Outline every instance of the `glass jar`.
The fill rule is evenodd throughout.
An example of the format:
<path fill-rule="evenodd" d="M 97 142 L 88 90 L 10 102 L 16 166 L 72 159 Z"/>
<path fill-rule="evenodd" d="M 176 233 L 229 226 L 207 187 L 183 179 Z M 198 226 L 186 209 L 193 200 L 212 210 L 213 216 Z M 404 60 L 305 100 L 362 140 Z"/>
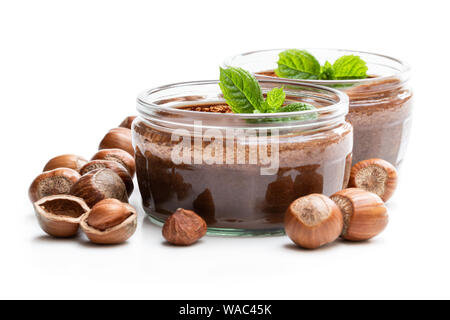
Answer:
<path fill-rule="evenodd" d="M 365 79 L 351 80 L 294 80 L 302 83 L 317 84 L 335 88 L 347 93 L 350 99 L 350 108 L 347 120 L 351 122 L 354 128 L 353 163 L 372 158 L 383 158 L 398 167 L 403 159 L 410 132 L 412 116 L 412 91 L 408 85 L 409 75 L 409 66 L 403 62 L 387 56 L 371 53 L 347 50 L 331 49 L 305 49 L 317 58 L 322 66 L 327 60 L 332 63 L 341 56 L 353 54 L 359 56 L 367 63 L 369 77 Z M 277 77 L 273 71 L 277 68 L 278 54 L 286 49 L 273 49 L 246 53 L 229 58 L 224 62 L 225 66 L 240 67 L 253 73 L 260 79 L 269 79 Z"/>
<path fill-rule="evenodd" d="M 225 103 L 217 81 L 203 81 L 174 84 L 152 89 L 141 94 L 137 100 L 138 117 L 133 123 L 132 129 L 136 160 L 136 171 L 144 209 L 153 222 L 161 225 L 169 215 L 179 208 L 192 210 L 204 218 L 208 225 L 208 234 L 233 235 L 265 235 L 284 234 L 283 221 L 285 210 L 294 199 L 310 193 L 322 193 L 330 195 L 347 185 L 351 161 L 352 141 L 352 127 L 345 119 L 348 109 L 348 97 L 340 91 L 318 86 L 274 79 L 259 81 L 264 94 L 274 87 L 284 87 L 287 102 L 306 102 L 314 105 L 319 109 L 288 113 L 256 114 L 241 114 L 192 111 L 202 107 L 219 107 Z"/>

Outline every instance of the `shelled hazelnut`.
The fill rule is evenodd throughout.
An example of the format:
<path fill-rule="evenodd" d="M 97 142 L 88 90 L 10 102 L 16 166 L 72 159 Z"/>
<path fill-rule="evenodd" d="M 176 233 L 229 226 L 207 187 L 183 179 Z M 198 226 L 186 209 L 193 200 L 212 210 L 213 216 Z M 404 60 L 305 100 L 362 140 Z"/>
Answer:
<path fill-rule="evenodd" d="M 112 170 L 107 168 L 97 169 L 89 172 L 81 177 L 72 187 L 70 191 L 70 194 L 84 199 L 89 207 L 93 207 L 98 202 L 104 199 L 113 198 L 117 199 L 123 202 L 128 202 L 126 187 L 119 175 Z"/>
<path fill-rule="evenodd" d="M 83 199 L 69 195 L 54 195 L 50 196 L 44 197 L 34 203 L 35 212 L 41 227 L 47 234 L 56 237 L 70 237 L 76 235 L 79 228 L 80 221 L 83 215 L 89 212 L 89 208 Z"/>
<path fill-rule="evenodd" d="M 130 155 L 134 156 L 134 151 L 132 143 L 131 130 L 127 128 L 120 127 L 116 128 L 110 130 L 101 141 L 99 146 L 99 150 L 104 149 L 112 149 L 116 148 L 121 149 L 127 151 Z"/>
<path fill-rule="evenodd" d="M 375 194 L 358 188 L 349 188 L 340 191 L 332 195 L 331 198 L 338 206 L 343 214 L 344 224 L 341 235 L 343 239 L 354 241 L 362 241 L 370 239 L 382 232 L 388 224 L 388 215 L 387 210 L 381 198 Z"/>
<path fill-rule="evenodd" d="M 350 176 L 349 187 L 360 188 L 376 194 L 385 202 L 391 198 L 397 186 L 397 171 L 393 165 L 386 161 L 381 159 L 370 159 L 359 162 L 353 166 Z"/>
<path fill-rule="evenodd" d="M 129 116 L 127 117 L 123 120 L 119 126 L 119 127 L 123 127 L 126 128 L 131 129 L 132 122 L 135 120 L 136 116 Z"/>
<path fill-rule="evenodd" d="M 121 149 L 114 148 L 116 149 L 103 149 L 99 151 L 93 156 L 91 160 L 106 160 L 113 161 L 117 162 L 123 166 L 127 169 L 131 177 L 133 177 L 136 169 L 135 160 L 129 153 Z"/>
<path fill-rule="evenodd" d="M 318 248 L 337 239 L 341 233 L 343 226 L 343 218 L 340 210 L 336 204 L 327 196 L 320 194 L 313 194 L 299 198 L 292 202 L 285 215 L 285 232 L 294 243 L 303 248 L 312 249 Z"/>
<path fill-rule="evenodd" d="M 106 199 L 99 202 L 81 219 L 80 224 L 81 228 L 91 242 L 99 244 L 117 244 L 127 241 L 134 233 L 137 226 L 137 215 L 136 211 L 131 205 L 122 202 L 116 199 Z"/>
<path fill-rule="evenodd" d="M 65 155 L 60 155 L 53 158 L 48 161 L 43 170 L 44 172 L 47 171 L 53 170 L 59 168 L 69 168 L 79 172 L 82 166 L 88 162 L 87 160 L 80 156 L 72 154 L 63 154 Z"/>
<path fill-rule="evenodd" d="M 163 237 L 170 243 L 175 245 L 186 246 L 190 245 L 196 242 L 206 234 L 207 230 L 206 222 L 198 215 L 192 211 L 179 208 L 170 216 L 166 220 L 162 230 Z"/>
<path fill-rule="evenodd" d="M 68 168 L 60 168 L 52 170 L 43 172 L 36 177 L 31 184 L 29 188 L 29 198 L 33 203 L 42 198 L 46 196 L 52 195 L 63 194 L 69 194 L 71 188 L 80 178 L 80 174 L 76 171 L 72 169 Z"/>
<path fill-rule="evenodd" d="M 133 193 L 134 186 L 132 178 L 126 168 L 117 162 L 113 161 L 105 160 L 92 160 L 83 166 L 80 170 L 81 175 L 85 175 L 89 172 L 97 169 L 106 168 L 113 170 L 120 177 L 124 183 L 127 191 L 127 195 L 129 196 Z"/>

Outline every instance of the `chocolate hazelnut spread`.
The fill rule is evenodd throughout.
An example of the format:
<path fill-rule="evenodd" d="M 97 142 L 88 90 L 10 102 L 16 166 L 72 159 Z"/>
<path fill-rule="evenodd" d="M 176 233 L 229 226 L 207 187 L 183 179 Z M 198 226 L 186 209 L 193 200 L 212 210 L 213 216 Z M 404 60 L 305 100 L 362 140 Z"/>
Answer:
<path fill-rule="evenodd" d="M 378 80 L 376 76 L 368 76 L 374 80 L 367 83 L 357 85 L 347 88 L 345 87 L 339 88 L 349 95 L 350 101 L 350 108 L 346 119 L 354 126 L 353 164 L 363 160 L 374 158 L 381 158 L 397 166 L 401 163 L 408 139 L 411 124 L 412 106 L 411 100 L 412 96 L 411 90 L 403 85 L 399 79 L 393 78 L 382 79 Z M 273 77 L 277 77 L 274 71 L 257 72 L 256 74 Z"/>
<path fill-rule="evenodd" d="M 207 221 L 208 228 L 261 230 L 266 232 L 270 230 L 282 230 L 284 213 L 290 203 L 298 197 L 312 193 L 322 193 L 330 195 L 346 186 L 348 181 L 351 161 L 352 139 L 352 126 L 346 122 L 341 122 L 330 127 L 304 132 L 292 132 L 280 135 L 276 146 L 279 152 L 279 168 L 275 175 L 261 175 L 260 169 L 266 165 L 259 159 L 256 163 L 237 164 L 225 161 L 221 164 L 207 164 L 208 160 L 204 158 L 201 164 L 176 164 L 172 158 L 172 152 L 179 141 L 172 141 L 171 132 L 161 130 L 142 119 L 138 118 L 133 129 L 135 142 L 137 174 L 145 211 L 158 221 L 163 221 L 178 208 L 193 210 Z M 185 106 L 181 108 L 193 111 L 229 113 L 229 106 L 218 103 Z M 233 139 L 235 155 L 239 146 L 244 148 L 245 159 L 250 159 L 255 151 L 248 143 L 241 145 L 239 140 Z M 202 141 L 200 148 L 204 150 L 212 143 L 208 141 Z M 192 140 L 192 152 L 196 145 Z M 224 149 L 223 155 L 224 161 L 227 156 Z M 272 152 L 273 145 L 268 152 Z"/>

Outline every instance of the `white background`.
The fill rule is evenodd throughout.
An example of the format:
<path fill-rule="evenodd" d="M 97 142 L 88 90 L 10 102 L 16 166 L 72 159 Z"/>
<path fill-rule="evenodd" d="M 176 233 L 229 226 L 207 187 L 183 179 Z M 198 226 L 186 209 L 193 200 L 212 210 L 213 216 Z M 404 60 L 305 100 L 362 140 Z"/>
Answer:
<path fill-rule="evenodd" d="M 449 298 L 450 273 L 449 240 L 450 219 L 449 166 L 449 50 L 448 33 L 450 24 L 445 1 L 276 1 L 81 1 L 1 1 L 0 3 L 0 95 L 1 129 L 0 298 L 253 298 L 257 299 L 342 298 Z M 91 246 L 82 235 L 76 240 L 57 240 L 47 237 L 39 228 L 27 195 L 28 186 L 50 157 L 64 153 L 75 153 L 89 158 L 108 129 L 117 126 L 125 116 L 135 113 L 135 96 L 144 89 L 174 82 L 218 78 L 218 66 L 225 57 L 240 52 L 279 47 L 333 47 L 377 52 L 406 60 L 413 68 L 412 84 L 415 91 L 415 112 L 411 140 L 402 169 L 399 189 L 389 205 L 390 224 L 384 233 L 370 242 L 355 244 L 339 242 L 314 252 L 294 248 L 287 237 L 263 238 L 205 238 L 192 247 L 176 248 L 163 243 L 160 228 L 153 225 L 140 213 L 138 230 L 128 243 L 114 247 Z M 136 190 L 130 202 L 140 207 L 139 194 Z"/>

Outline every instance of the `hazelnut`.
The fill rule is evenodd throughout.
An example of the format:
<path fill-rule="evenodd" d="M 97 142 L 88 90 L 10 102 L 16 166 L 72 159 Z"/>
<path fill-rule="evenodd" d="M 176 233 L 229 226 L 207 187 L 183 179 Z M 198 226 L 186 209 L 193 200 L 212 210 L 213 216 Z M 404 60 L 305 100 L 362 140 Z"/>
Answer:
<path fill-rule="evenodd" d="M 179 208 L 170 216 L 166 220 L 162 230 L 163 237 L 170 243 L 176 245 L 185 246 L 193 244 L 205 235 L 207 231 L 207 226 L 205 221 L 193 211 Z"/>
<path fill-rule="evenodd" d="M 83 215 L 89 212 L 89 208 L 83 199 L 69 195 L 54 195 L 50 196 L 44 197 L 34 203 L 35 212 L 41 227 L 47 234 L 57 237 L 70 237 L 76 235 L 78 230 L 80 221 Z"/>
<path fill-rule="evenodd" d="M 82 217 L 80 222 L 80 226 L 91 242 L 99 244 L 116 244 L 124 242 L 134 234 L 137 226 L 137 214 L 135 209 L 130 205 L 115 199 L 105 199 L 93 206 L 89 213 Z"/>
<path fill-rule="evenodd" d="M 382 232 L 388 224 L 388 217 L 387 210 L 381 198 L 375 194 L 358 188 L 349 188 L 340 191 L 331 196 L 331 198 L 338 206 L 343 214 L 344 222 L 344 226 L 341 235 L 343 239 L 354 241 L 361 241 L 370 239 Z"/>
<path fill-rule="evenodd" d="M 136 116 L 127 116 L 129 117 L 125 118 L 119 126 L 119 127 L 123 127 L 126 128 L 131 129 L 132 122 L 135 120 Z"/>
<path fill-rule="evenodd" d="M 57 156 L 49 160 L 45 166 L 43 170 L 43 171 L 47 171 L 59 168 L 69 168 L 79 172 L 82 166 L 88 162 L 86 159 L 77 155 L 69 154 L 65 154 L 63 155 Z"/>
<path fill-rule="evenodd" d="M 107 168 L 97 169 L 89 172 L 81 177 L 72 187 L 70 191 L 70 194 L 84 199 L 89 207 L 93 207 L 98 202 L 104 199 L 113 198 L 117 199 L 123 202 L 128 202 L 126 187 L 119 175 L 112 170 Z"/>
<path fill-rule="evenodd" d="M 349 187 L 360 188 L 376 194 L 385 202 L 393 195 L 397 185 L 397 172 L 394 166 L 385 160 L 379 159 L 370 159 L 359 162 L 352 167 L 350 176 Z"/>
<path fill-rule="evenodd" d="M 114 161 L 102 160 L 92 160 L 82 167 L 80 171 L 81 175 L 84 175 L 89 172 L 98 169 L 103 168 L 107 168 L 113 170 L 121 178 L 125 185 L 127 192 L 128 197 L 132 194 L 134 187 L 133 181 L 128 171 L 120 164 Z"/>
<path fill-rule="evenodd" d="M 134 151 L 132 143 L 131 130 L 127 128 L 120 127 L 112 129 L 108 132 L 100 143 L 99 150 L 104 149 L 109 149 L 116 148 L 121 149 L 129 153 L 130 155 L 134 156 Z"/>
<path fill-rule="evenodd" d="M 131 177 L 133 177 L 136 169 L 135 160 L 129 153 L 121 149 L 114 148 L 116 149 L 103 149 L 99 151 L 93 156 L 91 160 L 106 160 L 113 161 L 117 162 L 123 166 L 127 169 Z"/>
<path fill-rule="evenodd" d="M 39 175 L 34 179 L 29 188 L 29 198 L 33 203 L 42 198 L 46 196 L 52 195 L 63 194 L 69 194 L 71 188 L 80 178 L 80 174 L 76 171 L 72 169 L 68 168 L 60 168 L 44 172 Z"/>
<path fill-rule="evenodd" d="M 324 195 L 320 194 L 313 194 L 299 198 L 292 202 L 287 210 L 285 217 L 285 230 L 290 239 L 296 244 L 301 247 L 309 249 L 314 249 L 336 240 L 341 233 L 343 226 L 343 218 L 339 208 L 331 199 Z"/>

